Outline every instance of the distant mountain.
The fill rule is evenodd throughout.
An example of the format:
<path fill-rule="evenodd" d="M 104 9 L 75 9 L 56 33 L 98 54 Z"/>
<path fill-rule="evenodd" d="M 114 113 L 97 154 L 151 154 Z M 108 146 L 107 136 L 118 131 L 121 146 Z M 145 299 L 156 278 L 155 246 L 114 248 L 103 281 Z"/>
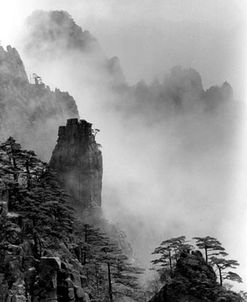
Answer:
<path fill-rule="evenodd" d="M 70 91 L 73 95 L 77 91 L 80 84 L 88 92 L 93 93 L 95 103 L 104 103 L 103 107 L 111 106 L 111 108 L 126 114 L 130 117 L 138 115 L 144 116 L 151 123 L 164 118 L 170 116 L 170 112 L 185 111 L 206 111 L 215 108 L 223 102 L 232 99 L 233 95 L 231 86 L 226 82 L 221 86 L 213 86 L 206 90 L 203 87 L 202 80 L 200 74 L 192 68 L 184 68 L 180 66 L 176 66 L 159 81 L 157 80 L 149 84 L 142 80 L 135 85 L 128 85 L 118 57 L 108 58 L 107 57 L 96 39 L 90 32 L 81 28 L 66 11 L 36 11 L 27 19 L 27 34 L 24 41 L 26 57 L 36 60 L 35 64 L 39 64 L 39 58 L 42 58 L 42 64 L 41 71 L 45 74 L 44 66 L 48 65 L 51 70 L 59 70 L 69 87 Z M 55 74 L 51 81 L 60 81 L 59 75 Z M 74 86 L 73 82 L 78 80 L 79 77 L 81 82 Z M 64 74 L 65 70 L 68 74 Z"/>
<path fill-rule="evenodd" d="M 87 30 L 83 31 L 81 27 L 77 25 L 71 16 L 65 11 L 35 11 L 27 20 L 27 35 L 25 41 L 25 52 L 30 55 L 36 58 L 42 58 L 45 62 L 46 60 L 63 58 L 69 56 L 76 56 L 77 60 L 77 65 L 74 69 L 84 68 L 88 63 L 92 68 L 96 68 L 103 73 L 101 80 L 109 81 L 108 77 L 111 77 L 111 83 L 113 86 L 121 84 L 125 82 L 122 70 L 118 59 L 115 57 L 108 59 L 101 48 L 96 38 Z M 98 72 L 94 70 L 96 74 Z"/>
<path fill-rule="evenodd" d="M 29 81 L 23 63 L 16 49 L 8 46 L 6 51 L 0 46 L 0 140 L 13 136 L 26 148 L 34 149 L 41 158 L 48 160 L 56 140 L 58 126 L 64 123 L 67 118 L 79 117 L 77 107 L 73 98 L 67 92 L 63 92 L 58 89 L 54 91 L 44 84 L 39 76 L 33 75 L 30 83 Z"/>
<path fill-rule="evenodd" d="M 72 18 L 67 12 L 63 11 L 36 11 L 28 18 L 27 23 L 29 31 L 30 39 L 26 46 L 29 50 L 40 54 L 42 52 L 49 52 L 54 53 L 54 49 L 56 50 L 60 48 L 76 49 L 85 52 L 96 51 L 100 51 L 100 47 L 96 39 L 91 35 L 89 31 L 84 31 L 76 24 Z"/>

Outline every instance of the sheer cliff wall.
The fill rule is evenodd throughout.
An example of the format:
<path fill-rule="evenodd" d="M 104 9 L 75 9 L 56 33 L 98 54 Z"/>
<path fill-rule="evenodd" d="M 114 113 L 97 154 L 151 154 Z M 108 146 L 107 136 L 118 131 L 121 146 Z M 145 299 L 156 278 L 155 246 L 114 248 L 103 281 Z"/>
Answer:
<path fill-rule="evenodd" d="M 91 124 L 84 120 L 72 119 L 67 119 L 67 126 L 62 126 L 59 128 L 57 144 L 52 154 L 50 162 L 50 166 L 58 172 L 59 176 L 64 183 L 66 188 L 73 198 L 75 202 L 75 206 L 81 210 L 92 208 L 101 207 L 102 172 L 103 174 L 102 165 L 102 154 L 99 147 L 95 140 L 95 136 L 93 132 Z"/>

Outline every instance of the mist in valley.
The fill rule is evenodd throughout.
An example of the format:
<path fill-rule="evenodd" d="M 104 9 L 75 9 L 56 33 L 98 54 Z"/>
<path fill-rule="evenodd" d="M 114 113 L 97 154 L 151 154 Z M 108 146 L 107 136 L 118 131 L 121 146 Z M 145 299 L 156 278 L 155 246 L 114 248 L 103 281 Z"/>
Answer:
<path fill-rule="evenodd" d="M 37 73 L 46 84 L 69 92 L 75 98 L 81 118 L 93 123 L 94 127 L 100 129 L 96 139 L 102 146 L 104 166 L 103 189 L 103 210 L 107 219 L 121 227 L 126 233 L 133 247 L 135 256 L 148 268 L 152 250 L 163 240 L 184 234 L 189 237 L 210 235 L 219 239 L 232 257 L 240 262 L 239 274 L 246 280 L 247 262 L 245 258 L 246 247 L 244 236 L 246 229 L 246 208 L 244 182 L 246 163 L 244 156 L 246 132 L 246 106 L 244 102 L 243 33 L 243 17 L 240 0 L 225 4 L 221 1 L 200 2 L 206 13 L 192 1 L 188 5 L 176 0 L 177 6 L 169 2 L 164 6 L 160 0 L 156 5 L 146 0 L 143 5 L 137 0 L 129 3 L 109 1 L 92 1 L 90 5 L 85 2 L 71 1 L 69 6 L 65 1 L 42 2 L 29 1 L 21 7 L 21 17 L 18 21 L 24 27 L 18 37 L 10 30 L 11 35 L 2 42 L 12 44 L 19 50 L 28 74 Z M 43 10 L 65 10 L 69 13 L 52 14 Z M 42 10 L 32 14 L 33 9 Z M 122 13 L 130 13 L 124 18 Z M 49 160 L 48 153 L 44 159 Z"/>

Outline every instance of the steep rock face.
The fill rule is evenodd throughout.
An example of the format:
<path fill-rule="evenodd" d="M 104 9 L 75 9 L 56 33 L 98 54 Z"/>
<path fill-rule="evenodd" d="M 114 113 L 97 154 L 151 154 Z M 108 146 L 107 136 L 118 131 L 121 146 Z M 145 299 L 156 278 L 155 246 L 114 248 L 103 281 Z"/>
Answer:
<path fill-rule="evenodd" d="M 57 145 L 54 150 L 50 162 L 50 166 L 56 170 L 75 201 L 75 205 L 82 209 L 100 207 L 101 203 L 102 173 L 102 155 L 98 145 L 95 140 L 95 136 L 92 129 L 92 125 L 84 120 L 73 119 L 69 119 L 66 126 L 61 126 L 59 129 Z"/>
<path fill-rule="evenodd" d="M 191 254 L 186 252 L 182 253 L 177 263 L 176 269 L 172 278 L 150 301 L 151 302 L 221 302 L 240 302 L 241 298 L 234 292 L 226 290 L 217 283 L 216 279 L 216 275 L 212 267 L 206 263 L 200 252 L 196 251 Z"/>
<path fill-rule="evenodd" d="M 34 75 L 33 80 L 34 84 L 29 82 L 23 63 L 16 49 L 8 46 L 6 51 L 0 46 L 0 140 L 4 140 L 11 136 L 15 137 L 25 148 L 32 149 L 44 160 L 48 160 L 55 144 L 58 126 L 62 124 L 66 119 L 79 116 L 74 99 L 66 92 L 62 92 L 58 89 L 51 91 L 50 88 L 43 83 L 40 77 Z"/>
<path fill-rule="evenodd" d="M 12 46 L 7 46 L 6 52 L 2 46 L 0 46 L 0 72 L 1 76 L 0 80 L 2 85 L 5 80 L 8 82 L 10 80 L 18 80 L 22 82 L 23 83 L 28 83 L 28 81 L 25 69 L 22 61 L 16 49 L 11 47 Z"/>

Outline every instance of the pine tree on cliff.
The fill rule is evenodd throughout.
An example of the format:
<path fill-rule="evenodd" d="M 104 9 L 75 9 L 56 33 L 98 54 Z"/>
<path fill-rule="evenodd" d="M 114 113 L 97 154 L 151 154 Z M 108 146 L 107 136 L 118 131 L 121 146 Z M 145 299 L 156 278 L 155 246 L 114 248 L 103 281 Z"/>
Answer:
<path fill-rule="evenodd" d="M 23 172 L 22 172 L 25 177 L 26 181 L 26 186 L 28 190 L 32 186 L 32 182 L 38 180 L 46 169 L 47 168 L 46 164 L 37 158 L 36 154 L 32 151 L 24 150 L 20 150 L 17 160 L 18 162 L 18 166 L 22 167 Z"/>
<path fill-rule="evenodd" d="M 160 257 L 156 259 L 151 261 L 153 265 L 157 265 L 161 268 L 158 271 L 160 275 L 161 279 L 166 279 L 167 275 L 171 276 L 175 268 L 176 263 L 178 258 L 180 254 L 183 250 L 188 249 L 190 250 L 193 247 L 188 243 L 186 241 L 186 237 L 184 236 L 181 236 L 173 238 L 163 241 L 160 245 L 160 246 L 156 248 L 152 254 L 162 255 Z"/>
<path fill-rule="evenodd" d="M 57 182 L 55 175 L 53 175 L 51 171 L 47 170 L 42 176 L 37 183 L 33 183 L 32 190 L 27 190 L 22 193 L 21 201 L 15 209 L 25 217 L 25 233 L 33 238 L 36 244 L 39 244 L 39 248 L 35 250 L 40 250 L 39 256 L 41 256 L 41 248 L 58 248 L 60 240 L 65 242 L 69 241 L 72 230 L 73 219 L 72 210 L 68 204 L 68 198 Z"/>
<path fill-rule="evenodd" d="M 99 230 L 88 225 L 84 225 L 85 235 L 85 239 L 87 244 L 89 245 L 87 258 L 89 262 L 96 264 L 97 268 L 101 266 L 101 271 L 106 273 L 107 277 L 104 283 L 107 283 L 108 293 L 108 297 L 111 302 L 113 301 L 113 272 L 117 259 L 121 255 L 121 251 L 116 244 L 111 241 L 108 237 Z M 102 267 L 102 264 L 105 265 L 105 267 Z M 101 278 L 103 277 L 103 281 L 105 279 L 102 275 Z M 99 282 L 99 280 L 96 281 Z"/>
<path fill-rule="evenodd" d="M 9 203 L 9 207 L 11 210 L 21 214 L 22 220 L 22 228 L 23 238 L 34 240 L 34 252 L 36 257 L 40 257 L 42 252 L 42 246 L 50 246 L 62 239 L 66 240 L 71 232 L 73 220 L 72 211 L 68 205 L 68 197 L 64 192 L 56 179 L 56 175 L 46 167 L 48 166 L 37 158 L 34 152 L 30 151 L 22 150 L 20 145 L 16 143 L 14 139 L 10 137 L 6 142 L 0 145 L 0 182 L 5 190 L 8 190 L 10 194 Z"/>
<path fill-rule="evenodd" d="M 236 269 L 239 264 L 236 260 L 231 260 L 223 258 L 212 257 L 210 263 L 211 261 L 211 264 L 216 266 L 218 270 L 220 282 L 221 287 L 223 285 L 223 281 L 224 279 L 234 281 L 241 283 L 242 282 L 242 278 L 236 273 L 231 271 L 226 271 L 225 273 L 225 270 L 234 269 Z"/>
<path fill-rule="evenodd" d="M 87 224 L 82 225 L 77 221 L 76 234 L 75 232 L 77 238 L 81 238 L 77 243 L 76 251 L 77 257 L 84 266 L 89 283 L 90 281 L 90 286 L 94 288 L 94 296 L 102 297 L 105 292 L 105 288 L 107 288 L 107 295 L 110 301 L 113 301 L 115 296 L 128 296 L 133 297 L 138 295 L 141 290 L 138 283 L 138 275 L 144 271 L 128 262 L 128 257 L 123 254 L 117 243 L 112 240 L 104 233 L 100 230 Z"/>
<path fill-rule="evenodd" d="M 38 179 L 41 175 L 44 169 L 45 169 L 45 165 L 42 161 L 37 158 L 36 154 L 32 151 L 25 150 L 21 149 L 20 144 L 16 143 L 15 138 L 9 137 L 6 141 L 0 145 L 0 154 L 1 158 L 0 162 L 1 166 L 1 170 L 6 172 L 5 175 L 13 175 L 13 179 L 17 187 L 21 182 L 23 187 L 24 181 L 28 190 L 32 184 L 32 181 Z"/>
<path fill-rule="evenodd" d="M 77 220 L 75 227 L 75 233 L 77 246 L 75 250 L 78 259 L 84 266 L 86 273 L 88 284 L 93 290 L 93 295 L 98 298 L 102 297 L 105 293 L 105 288 L 107 288 L 109 299 L 113 299 L 112 286 L 112 280 L 111 269 L 110 265 L 106 260 L 106 250 L 110 248 L 111 243 L 109 238 L 102 232 L 99 229 L 95 228 L 88 224 L 83 224 Z"/>
<path fill-rule="evenodd" d="M 196 244 L 199 248 L 204 250 L 205 254 L 206 262 L 212 266 L 216 266 L 219 274 L 219 279 L 221 287 L 223 283 L 224 278 L 225 279 L 233 281 L 242 282 L 242 280 L 240 276 L 236 273 L 229 271 L 230 268 L 236 269 L 236 267 L 240 265 L 239 264 L 236 260 L 231 260 L 223 258 L 224 257 L 228 256 L 229 255 L 225 252 L 225 248 L 222 245 L 216 238 L 208 236 L 204 237 L 195 237 L 192 239 L 196 239 Z"/>
<path fill-rule="evenodd" d="M 8 156 L 10 166 L 12 167 L 11 174 L 13 174 L 14 181 L 17 183 L 18 183 L 18 177 L 20 173 L 19 167 L 17 165 L 17 159 L 20 153 L 21 146 L 19 145 L 21 144 L 17 144 L 13 137 L 9 137 L 6 141 L 0 145 L 1 151 L 6 153 L 5 154 Z M 2 154 L 3 156 L 3 153 Z"/>
<path fill-rule="evenodd" d="M 225 249 L 223 248 L 221 243 L 215 238 L 213 237 L 207 236 L 205 237 L 194 237 L 192 238 L 196 240 L 196 245 L 199 249 L 203 249 L 204 250 L 206 263 L 208 263 L 210 257 L 222 255 L 220 256 L 226 256 L 227 254 L 226 252 L 225 254 Z"/>

